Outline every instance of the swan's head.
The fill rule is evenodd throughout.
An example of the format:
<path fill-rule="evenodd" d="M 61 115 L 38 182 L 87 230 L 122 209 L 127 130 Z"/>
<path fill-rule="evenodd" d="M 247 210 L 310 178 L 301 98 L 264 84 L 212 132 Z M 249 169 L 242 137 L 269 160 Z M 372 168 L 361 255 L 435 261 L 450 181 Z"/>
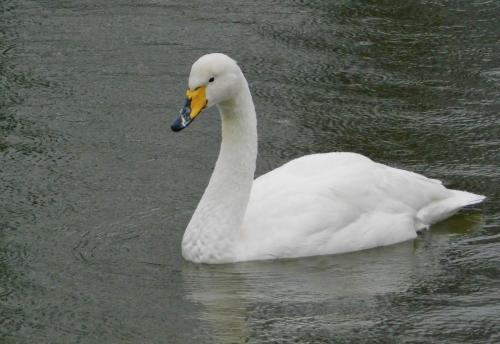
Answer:
<path fill-rule="evenodd" d="M 226 55 L 219 53 L 214 53 L 205 55 L 199 58 L 192 66 L 189 78 L 188 89 L 186 93 L 187 98 L 184 106 L 181 110 L 179 116 L 170 127 L 174 131 L 180 131 L 186 127 L 205 109 L 217 104 L 222 104 L 231 100 L 241 90 L 243 74 L 235 61 Z"/>

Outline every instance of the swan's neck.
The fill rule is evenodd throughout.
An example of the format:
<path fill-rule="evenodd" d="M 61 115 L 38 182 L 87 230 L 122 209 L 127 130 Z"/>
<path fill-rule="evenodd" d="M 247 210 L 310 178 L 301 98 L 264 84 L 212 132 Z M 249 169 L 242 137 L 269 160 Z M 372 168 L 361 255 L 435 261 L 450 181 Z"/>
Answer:
<path fill-rule="evenodd" d="M 196 262 L 218 263 L 234 261 L 237 254 L 237 241 L 240 236 L 241 226 L 248 202 L 254 176 L 257 152 L 257 139 L 256 118 L 254 106 L 246 80 L 241 90 L 232 100 L 218 105 L 222 120 L 222 141 L 219 156 L 209 183 L 184 234 L 182 245 L 182 251 L 184 258 Z"/>

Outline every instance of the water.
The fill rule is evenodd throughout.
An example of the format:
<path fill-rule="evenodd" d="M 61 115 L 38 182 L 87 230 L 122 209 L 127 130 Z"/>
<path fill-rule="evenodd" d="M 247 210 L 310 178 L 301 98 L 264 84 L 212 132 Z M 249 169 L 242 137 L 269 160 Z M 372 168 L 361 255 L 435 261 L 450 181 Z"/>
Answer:
<path fill-rule="evenodd" d="M 195 2 L 143 1 L 6 1 L 0 2 L 0 343 L 257 343 L 436 342 L 475 343 L 500 342 L 500 260 L 499 167 L 500 125 L 500 24 L 499 1 L 295 1 L 256 2 L 242 1 Z M 175 135 L 168 128 L 183 100 L 191 63 L 204 53 L 222 51 L 238 60 L 250 82 L 258 114 L 260 137 L 258 175 L 303 154 L 336 150 L 361 152 L 376 160 L 442 179 L 448 186 L 488 195 L 486 203 L 445 221 L 412 242 L 350 254 L 281 261 L 243 263 L 224 266 L 197 266 L 181 260 L 180 241 L 185 227 L 207 183 L 217 155 L 220 131 L 216 110 L 209 110 L 187 130 Z"/>

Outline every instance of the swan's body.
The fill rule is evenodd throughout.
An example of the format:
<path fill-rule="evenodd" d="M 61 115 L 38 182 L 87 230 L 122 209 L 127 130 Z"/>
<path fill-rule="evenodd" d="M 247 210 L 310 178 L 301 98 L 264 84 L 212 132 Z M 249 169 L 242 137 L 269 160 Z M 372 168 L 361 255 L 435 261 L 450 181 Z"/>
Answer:
<path fill-rule="evenodd" d="M 223 54 L 210 54 L 202 57 L 193 65 L 189 81 L 188 101 L 180 117 L 171 127 L 176 131 L 185 127 L 207 106 L 218 105 L 222 119 L 222 140 L 220 154 L 208 186 L 185 232 L 182 243 L 183 258 L 195 262 L 216 263 L 309 256 L 347 252 L 392 244 L 415 238 L 418 231 L 450 216 L 462 207 L 482 201 L 485 197 L 467 192 L 446 189 L 439 181 L 414 173 L 379 164 L 361 155 L 353 153 L 332 153 L 308 155 L 294 160 L 254 180 L 257 145 L 256 114 L 248 85 L 240 69 L 233 60 Z"/>

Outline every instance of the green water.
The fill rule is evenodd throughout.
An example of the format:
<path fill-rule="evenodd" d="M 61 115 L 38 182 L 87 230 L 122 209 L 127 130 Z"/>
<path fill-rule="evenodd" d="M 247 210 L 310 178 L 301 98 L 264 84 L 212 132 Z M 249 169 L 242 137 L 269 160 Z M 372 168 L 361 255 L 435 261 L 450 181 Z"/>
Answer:
<path fill-rule="evenodd" d="M 500 2 L 496 1 L 213 1 L 5 1 L 0 1 L 0 343 L 388 343 L 500 343 L 500 151 Z M 208 181 L 219 149 L 220 122 L 214 108 L 180 134 L 171 133 L 169 126 L 183 102 L 190 66 L 200 55 L 219 50 L 237 59 L 250 83 L 259 119 L 258 175 L 302 154 L 337 150 L 361 152 L 375 160 L 441 179 L 450 187 L 487 195 L 487 202 L 439 224 L 412 242 L 345 255 L 217 266 L 199 266 L 182 261 L 180 247 L 183 231 Z"/>

